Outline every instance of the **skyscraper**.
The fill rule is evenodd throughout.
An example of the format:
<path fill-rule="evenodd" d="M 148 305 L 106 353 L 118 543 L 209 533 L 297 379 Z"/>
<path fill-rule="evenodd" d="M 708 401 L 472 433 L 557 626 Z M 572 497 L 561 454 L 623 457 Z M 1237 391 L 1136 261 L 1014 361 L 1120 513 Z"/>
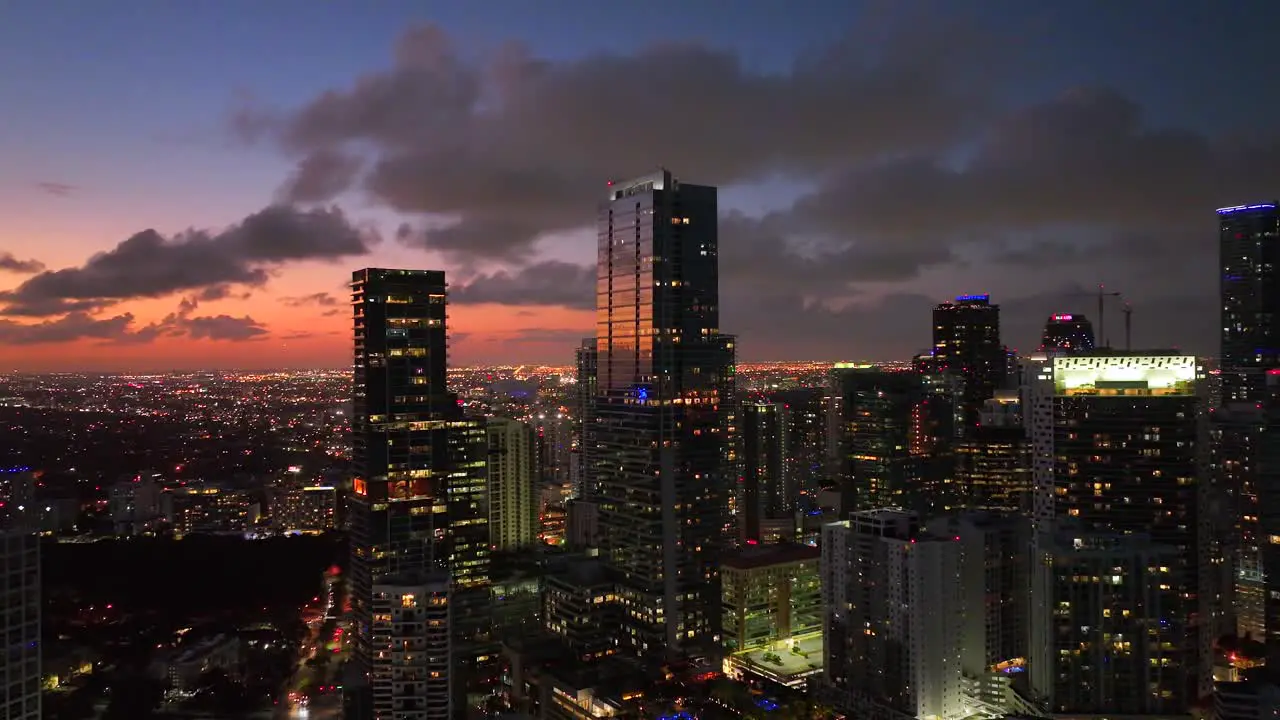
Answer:
<path fill-rule="evenodd" d="M 1221 317 L 1220 369 L 1224 402 L 1254 400 L 1263 392 L 1265 370 L 1280 368 L 1280 284 L 1276 280 L 1280 259 L 1280 211 L 1275 203 L 1259 203 L 1218 209 L 1219 226 Z"/>
<path fill-rule="evenodd" d="M 41 650 L 40 565 L 39 538 L 26 523 L 35 519 L 33 512 L 11 504 L 10 508 L 0 508 L 0 602 L 4 651 L 0 658 L 0 716 L 9 720 L 38 720 L 41 716 Z"/>
<path fill-rule="evenodd" d="M 788 414 L 785 406 L 779 403 L 753 401 L 744 403 L 742 409 L 742 481 L 740 502 L 737 508 L 739 527 L 742 539 L 748 542 L 765 542 L 769 534 L 764 521 L 789 519 L 794 521 L 798 490 L 795 485 L 791 464 L 786 462 L 786 449 L 788 445 Z"/>
<path fill-rule="evenodd" d="M 574 460 L 572 468 L 573 495 L 575 499 L 590 501 L 595 489 L 586 486 L 586 478 L 590 474 L 591 456 L 594 451 L 593 442 L 587 435 L 587 431 L 593 427 L 597 382 L 598 353 L 595 338 L 583 339 L 581 345 L 575 350 L 576 376 L 574 403 Z"/>
<path fill-rule="evenodd" d="M 488 492 L 490 544 L 494 550 L 512 550 L 531 546 L 537 541 L 540 500 L 535 479 L 535 454 L 533 429 L 518 420 L 503 418 L 493 418 L 487 421 L 488 451 Z"/>
<path fill-rule="evenodd" d="M 1044 328 L 1040 348 L 1041 352 L 1061 351 L 1066 352 L 1076 352 L 1089 351 L 1095 349 L 1095 338 L 1092 324 L 1084 315 L 1057 313 L 1049 317 Z"/>
<path fill-rule="evenodd" d="M 823 680 L 828 698 L 837 708 L 854 717 L 909 717 L 957 720 L 971 714 L 963 692 L 964 593 L 960 538 L 921 533 L 917 515 L 897 509 L 879 509 L 854 512 L 850 520 L 825 525 L 821 541 L 824 606 L 827 614 Z"/>
<path fill-rule="evenodd" d="M 915 373 L 885 371 L 870 367 L 838 368 L 834 371 L 833 382 L 840 400 L 840 421 L 837 436 L 840 458 L 840 488 L 842 513 L 888 507 L 915 506 L 920 488 L 920 458 L 912 453 L 916 413 L 922 395 L 920 379 Z"/>
<path fill-rule="evenodd" d="M 454 712 L 461 712 L 469 694 L 482 694 L 488 682 L 486 663 L 493 653 L 488 636 L 489 542 L 486 485 L 486 435 L 483 423 L 465 418 L 454 394 L 446 388 L 446 285 L 443 271 L 365 269 L 352 274 L 355 365 L 353 435 L 355 476 L 351 504 L 351 599 L 356 622 L 356 661 L 364 673 L 374 719 L 435 716 L 437 696 L 427 692 L 421 659 L 390 646 L 406 639 L 378 631 L 387 624 L 377 609 L 378 598 L 410 588 L 437 588 L 436 578 L 446 573 L 451 643 L 450 680 Z M 424 623 L 419 645 L 435 648 Z M 435 667 L 438 657 L 425 662 Z"/>
<path fill-rule="evenodd" d="M 1032 483 L 1031 450 L 1022 422 L 1019 399 L 1016 394 L 1004 391 L 984 404 L 979 425 L 955 443 L 953 497 L 955 506 L 968 509 L 1029 514 L 1032 508 Z"/>
<path fill-rule="evenodd" d="M 1008 354 L 1000 339 L 999 306 L 991 303 L 989 295 L 984 294 L 960 295 L 952 302 L 945 302 L 936 306 L 933 312 L 933 360 L 946 371 L 961 376 L 964 380 L 962 404 L 965 428 L 976 425 L 983 402 L 993 396 L 1005 381 L 1008 370 Z"/>
<path fill-rule="evenodd" d="M 1185 638 L 1181 624 L 1172 619 L 1184 603 L 1178 596 L 1180 590 L 1172 579 L 1180 553 L 1174 548 L 1153 543 L 1144 533 L 1110 532 L 1067 520 L 1037 542 L 1037 562 L 1033 564 L 1034 586 L 1049 596 L 1035 604 L 1037 621 L 1033 647 L 1046 662 L 1031 663 L 1032 684 L 1042 688 L 1048 711 L 1066 716 L 1174 716 L 1186 712 Z"/>
<path fill-rule="evenodd" d="M 826 391 L 820 387 L 812 387 L 775 391 L 768 396 L 771 401 L 782 404 L 786 414 L 787 423 L 786 444 L 786 460 L 800 496 L 799 501 L 804 511 L 816 507 L 816 495 L 828 480 L 827 466 L 828 413 Z"/>
<path fill-rule="evenodd" d="M 1167 624 L 1170 646 L 1161 650 L 1159 687 L 1116 688 L 1115 693 L 1158 692 L 1160 712 L 1182 712 L 1207 689 L 1212 631 L 1206 594 L 1210 573 L 1205 541 L 1208 531 L 1205 507 L 1209 439 L 1202 368 L 1193 356 L 1172 352 L 1094 352 L 1052 358 L 1052 373 L 1039 376 L 1052 387 L 1051 414 L 1044 415 L 1031 408 L 1031 440 L 1038 454 L 1046 445 L 1052 461 L 1052 475 L 1036 474 L 1038 495 L 1037 522 L 1042 537 L 1067 518 L 1107 532 L 1147 536 L 1153 544 L 1172 549 L 1176 557 L 1163 581 L 1175 591 L 1161 603 L 1159 616 L 1145 619 Z M 1053 589 L 1039 588 L 1039 606 L 1046 615 L 1064 598 L 1049 595 Z M 1048 645 L 1032 642 L 1033 650 L 1044 652 Z M 1040 693 L 1064 692 L 1041 685 Z M 1040 665 L 1061 661 L 1041 656 Z M 1118 706 L 1105 712 L 1126 711 Z"/>
<path fill-rule="evenodd" d="M 621 629 L 623 652 L 654 658 L 694 654 L 717 643 L 720 601 L 717 563 L 725 534 L 732 451 L 728 438 L 734 382 L 734 342 L 719 329 L 717 195 L 715 187 L 681 184 L 667 170 L 633 180 L 610 184 L 598 214 L 597 347 L 598 362 L 595 413 L 584 433 L 595 453 L 586 483 L 598 487 L 601 558 L 618 575 L 620 596 L 627 611 Z"/>

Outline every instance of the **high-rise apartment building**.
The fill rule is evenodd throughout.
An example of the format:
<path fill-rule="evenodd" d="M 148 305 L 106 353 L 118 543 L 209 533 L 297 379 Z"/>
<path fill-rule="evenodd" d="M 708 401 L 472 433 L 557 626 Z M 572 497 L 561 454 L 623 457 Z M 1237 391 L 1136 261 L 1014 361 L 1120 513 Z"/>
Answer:
<path fill-rule="evenodd" d="M 916 413 L 921 397 L 919 378 L 914 373 L 886 371 L 871 367 L 836 368 L 832 378 L 840 402 L 840 414 L 837 436 L 840 459 L 840 484 L 842 512 L 899 506 L 915 506 L 919 488 L 920 456 L 913 452 L 913 440 L 917 428 Z"/>
<path fill-rule="evenodd" d="M 933 312 L 933 361 L 947 372 L 958 375 L 965 380 L 961 404 L 965 428 L 976 425 L 983 401 L 994 396 L 996 390 L 1003 386 L 1008 372 L 1008 353 L 1001 343 L 1000 334 L 999 306 L 991 303 L 988 294 L 959 295 L 953 302 L 945 302 L 936 306 Z"/>
<path fill-rule="evenodd" d="M 1262 584 L 1260 602 L 1255 606 L 1260 615 L 1261 635 L 1265 640 L 1269 666 L 1280 665 L 1280 572 L 1273 569 L 1280 568 L 1280 465 L 1280 370 L 1271 370 L 1266 375 L 1264 388 L 1265 396 L 1260 402 L 1263 412 L 1263 426 L 1256 438 L 1252 483 L 1246 486 L 1242 499 L 1243 517 L 1242 549 L 1254 557 Z"/>
<path fill-rule="evenodd" d="M 591 463 L 586 480 L 599 506 L 600 558 L 619 575 L 619 594 L 626 612 L 620 631 L 623 652 L 654 658 L 710 651 L 718 641 L 720 596 L 718 561 L 728 525 L 727 497 L 731 487 L 733 450 L 729 440 L 734 386 L 734 342 L 719 332 L 717 189 L 681 183 L 667 170 L 633 180 L 611 183 L 598 213 L 597 362 L 595 407 L 584 431 Z"/>
<path fill-rule="evenodd" d="M 961 664 L 964 623 L 961 545 L 954 537 L 943 537 L 921 532 L 916 514 L 895 509 L 854 512 L 849 520 L 825 525 L 821 544 L 824 605 L 827 613 L 823 684 L 828 701 L 851 716 L 875 718 L 908 717 L 958 719 L 972 714 L 966 698 Z"/>
<path fill-rule="evenodd" d="M 40 589 L 41 584 L 39 538 L 31 525 L 37 521 L 35 509 L 11 505 L 0 509 L 0 616 L 4 653 L 0 655 L 0 716 L 9 720 L 39 720 L 41 713 L 41 622 Z"/>
<path fill-rule="evenodd" d="M 1160 688 L 1131 688 L 1130 692 L 1155 692 L 1162 698 L 1160 707 L 1176 713 L 1207 693 L 1213 625 L 1205 592 L 1211 588 L 1210 565 L 1203 539 L 1210 533 L 1205 510 L 1209 440 L 1202 367 L 1193 356 L 1172 352 L 1095 351 L 1028 365 L 1033 384 L 1024 395 L 1031 403 L 1024 409 L 1036 458 L 1047 457 L 1049 466 L 1034 464 L 1036 519 L 1041 536 L 1064 519 L 1112 532 L 1146 535 L 1154 544 L 1175 550 L 1166 581 L 1174 591 L 1162 606 L 1158 622 L 1168 622 L 1170 647 L 1161 654 Z M 1041 686 L 1039 693 L 1060 692 Z M 1055 661 L 1042 656 L 1040 665 Z M 1060 601 L 1052 596 L 1049 607 Z"/>
<path fill-rule="evenodd" d="M 446 285 L 443 271 L 364 269 L 352 274 L 355 378 L 352 425 L 355 475 L 350 506 L 351 542 L 351 601 L 356 623 L 355 659 L 369 696 L 374 720 L 429 717 L 439 709 L 425 700 L 426 685 L 405 681 L 422 670 L 386 644 L 388 636 L 376 632 L 378 587 L 424 587 L 442 573 L 449 577 L 448 599 L 451 646 L 450 678 L 454 709 L 460 712 L 497 686 L 490 674 L 497 656 L 489 635 L 489 542 L 486 471 L 487 439 L 483 422 L 464 417 L 455 395 L 446 388 Z M 425 641 L 429 628 L 419 624 Z"/>
<path fill-rule="evenodd" d="M 375 711 L 389 717 L 419 720 L 452 720 L 454 713 L 452 682 L 455 673 L 451 672 L 450 585 L 448 576 L 412 573 L 403 578 L 383 577 L 373 586 L 370 628 L 372 643 L 386 655 L 384 665 L 393 671 L 380 678 L 380 685 L 389 685 L 390 693 L 373 695 L 375 700 L 389 699 L 390 704 L 374 705 Z"/>
<path fill-rule="evenodd" d="M 1185 605 L 1174 577 L 1180 554 L 1175 548 L 1154 543 L 1145 533 L 1111 532 L 1068 520 L 1057 523 L 1037 544 L 1037 561 L 1033 567 L 1033 649 L 1038 651 L 1031 664 L 1032 681 L 1049 712 L 1066 716 L 1174 716 L 1186 713 L 1186 641 L 1179 618 Z"/>
<path fill-rule="evenodd" d="M 574 456 L 571 481 L 574 499 L 590 501 L 595 489 L 586 486 L 586 479 L 591 473 L 591 455 L 594 450 L 593 443 L 586 433 L 594 426 L 594 414 L 597 386 L 598 351 L 595 338 L 583 339 L 581 345 L 575 350 L 576 376 L 574 399 L 574 437 L 572 443 Z"/>
<path fill-rule="evenodd" d="M 827 466 L 828 413 L 826 389 L 819 387 L 782 390 L 770 393 L 769 398 L 772 402 L 781 403 L 787 415 L 786 460 L 799 493 L 799 502 L 803 510 L 815 509 L 817 492 L 824 487 L 828 479 Z"/>
<path fill-rule="evenodd" d="M 793 466 L 787 462 L 788 432 L 789 426 L 786 407 L 779 403 L 750 401 L 743 403 L 741 428 L 742 448 L 741 459 L 742 475 L 737 507 L 739 530 L 743 541 L 753 543 L 765 541 L 768 534 L 765 530 L 768 520 L 794 520 L 798 491 L 792 474 Z"/>
<path fill-rule="evenodd" d="M 1263 391 L 1265 370 L 1280 368 L 1280 284 L 1276 281 L 1280 268 L 1280 211 L 1275 203 L 1258 203 L 1218 209 L 1219 227 L 1221 324 L 1220 370 L 1224 402 L 1255 400 Z"/>
<path fill-rule="evenodd" d="M 539 496 L 535 479 L 535 453 L 533 428 L 518 420 L 503 418 L 492 418 L 487 421 L 488 453 L 488 521 L 490 544 L 493 549 L 508 551 L 531 546 L 537 541 L 539 526 Z"/>
<path fill-rule="evenodd" d="M 955 441 L 954 460 L 954 482 L 951 496 L 956 507 L 972 510 L 1031 513 L 1032 495 L 1031 449 L 1022 422 L 1019 397 L 1014 393 L 1002 392 L 984 404 L 979 424 L 962 438 Z"/>

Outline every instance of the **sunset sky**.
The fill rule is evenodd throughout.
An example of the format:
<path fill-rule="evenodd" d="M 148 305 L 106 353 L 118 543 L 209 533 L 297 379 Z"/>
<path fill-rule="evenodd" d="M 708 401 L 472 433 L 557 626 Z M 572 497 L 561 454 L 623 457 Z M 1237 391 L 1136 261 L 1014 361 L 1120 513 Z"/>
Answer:
<path fill-rule="evenodd" d="M 1280 104 L 1272 87 L 1280 69 L 1271 34 L 1280 12 L 1275 2 L 1173 3 L 1163 0 L 968 3 L 738 0 L 397 2 L 16 0 L 0 13 L 0 370 L 139 370 L 340 366 L 350 362 L 348 278 L 364 266 L 443 268 L 451 274 L 451 362 L 570 362 L 577 339 L 592 332 L 594 212 L 607 180 L 642 175 L 663 164 L 686 181 L 721 186 L 722 330 L 738 334 L 742 359 L 893 359 L 928 346 L 931 304 L 959 293 L 987 292 L 1003 307 L 1005 342 L 1026 350 L 1051 312 L 1097 312 L 1088 292 L 1103 281 L 1134 306 L 1134 343 L 1216 353 L 1217 285 L 1214 207 L 1280 197 Z"/>

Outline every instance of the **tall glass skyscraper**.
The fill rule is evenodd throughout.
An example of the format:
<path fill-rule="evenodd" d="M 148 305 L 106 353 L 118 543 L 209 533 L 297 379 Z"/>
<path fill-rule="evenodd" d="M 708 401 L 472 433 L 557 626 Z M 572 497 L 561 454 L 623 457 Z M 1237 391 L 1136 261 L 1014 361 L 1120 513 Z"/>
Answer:
<path fill-rule="evenodd" d="M 362 269 L 352 275 L 355 364 L 353 434 L 355 475 L 351 504 L 351 599 L 357 625 L 356 660 L 364 674 L 373 718 L 427 718 L 461 710 L 494 683 L 488 669 L 497 654 L 488 635 L 489 543 L 486 473 L 487 440 L 483 422 L 464 418 L 456 396 L 446 388 L 446 282 L 442 271 Z M 451 709 L 438 707 L 440 695 L 432 685 L 440 659 L 429 655 L 443 646 L 427 635 L 428 619 L 437 603 L 449 607 Z M 390 622 L 378 609 L 386 597 L 413 595 L 412 603 L 424 601 L 411 588 L 431 588 L 418 623 Z M 440 588 L 440 577 L 448 577 L 447 591 Z"/>
<path fill-rule="evenodd" d="M 989 294 L 957 296 L 953 302 L 940 303 L 933 311 L 933 360 L 935 365 L 945 371 L 962 377 L 964 381 L 962 404 L 963 430 L 975 426 L 978 422 L 983 403 L 1004 385 L 1008 371 L 1008 354 L 1000 339 L 999 305 L 991 304 Z"/>
<path fill-rule="evenodd" d="M 1264 394 L 1266 369 L 1280 368 L 1280 212 L 1274 202 L 1219 208 L 1221 324 L 1220 364 L 1223 402 L 1254 401 Z"/>
<path fill-rule="evenodd" d="M 734 379 L 734 341 L 719 329 L 717 188 L 680 183 L 666 170 L 633 180 L 610 184 L 598 214 L 597 334 L 597 395 L 584 437 L 591 443 L 588 487 L 594 487 L 599 511 L 601 558 L 615 572 L 626 612 L 620 638 L 623 651 L 648 658 L 694 655 L 715 645 L 719 624 L 720 591 L 717 562 L 725 539 L 733 454 L 730 440 Z"/>

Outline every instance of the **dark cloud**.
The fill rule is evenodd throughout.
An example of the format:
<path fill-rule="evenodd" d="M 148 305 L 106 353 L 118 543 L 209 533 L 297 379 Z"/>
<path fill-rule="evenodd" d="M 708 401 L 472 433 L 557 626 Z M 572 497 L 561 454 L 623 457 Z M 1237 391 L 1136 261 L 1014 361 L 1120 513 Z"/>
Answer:
<path fill-rule="evenodd" d="M 271 136 L 298 164 L 285 192 L 297 200 L 318 201 L 357 188 L 390 209 L 419 217 L 398 229 L 397 242 L 442 251 L 457 266 L 492 269 L 453 289 L 453 302 L 592 307 L 594 272 L 587 266 L 536 259 L 536 240 L 550 233 L 588 228 L 605 180 L 649 171 L 664 162 L 688 181 L 725 186 L 774 179 L 802 182 L 809 190 L 790 206 L 753 214 L 727 212 L 720 223 L 722 327 L 740 336 L 745 357 L 898 357 L 929 345 L 929 308 L 940 299 L 981 286 L 1003 304 L 1009 343 L 1032 346 L 1046 315 L 1073 304 L 1093 307 L 1079 292 L 1104 281 L 1135 304 L 1135 341 L 1211 351 L 1217 315 L 1215 206 L 1273 199 L 1280 191 L 1280 136 L 1230 137 L 1159 124 L 1133 99 L 1106 88 L 1075 88 L 1028 106 L 991 101 L 1002 82 L 987 71 L 1013 64 L 990 61 L 1007 48 L 965 28 L 948 34 L 942 21 L 913 19 L 877 38 L 857 34 L 800 58 L 787 73 L 758 73 L 731 54 L 694 44 L 661 44 L 636 53 L 551 62 L 512 44 L 481 63 L 464 61 L 439 29 L 423 27 L 402 37 L 389 68 L 323 94 L 292 112 L 247 111 L 239 121 L 246 135 Z"/>
<path fill-rule="evenodd" d="M 350 186 L 362 168 L 362 161 L 358 156 L 332 149 L 323 149 L 306 156 L 279 192 L 287 201 L 300 202 L 317 202 L 330 199 Z"/>
<path fill-rule="evenodd" d="M 552 260 L 532 264 L 515 271 L 500 271 L 475 277 L 465 284 L 450 289 L 450 301 L 458 303 L 495 303 L 513 305 L 536 305 L 559 306 L 575 309 L 592 309 L 595 305 L 595 267 Z"/>
<path fill-rule="evenodd" d="M 36 184 L 37 188 L 45 193 L 59 197 L 68 197 L 78 190 L 77 186 L 65 183 L 48 181 L 41 181 Z"/>
<path fill-rule="evenodd" d="M 134 318 L 133 314 L 125 313 L 100 320 L 82 312 L 74 312 L 57 319 L 33 323 L 20 323 L 12 320 L 0 319 L 0 342 L 15 345 L 25 345 L 68 342 L 82 339 L 119 340 L 128 339 Z"/>
<path fill-rule="evenodd" d="M 18 288 L 0 295 L 7 314 L 46 315 L 90 306 L 102 307 L 125 299 L 159 297 L 180 291 L 201 290 L 217 294 L 230 284 L 257 286 L 266 282 L 272 270 L 286 262 L 313 259 L 332 260 L 366 253 L 377 237 L 370 231 L 356 227 L 336 208 L 304 211 L 284 206 L 272 206 L 246 218 L 240 223 L 217 233 L 192 230 L 167 238 L 153 230 L 142 231 L 108 251 L 93 256 L 83 266 L 41 273 L 23 282 Z"/>
<path fill-rule="evenodd" d="M 248 316 L 234 317 L 223 314 L 207 316 L 183 318 L 181 324 L 192 339 L 206 339 L 218 341 L 243 341 L 263 338 L 269 332 L 266 328 Z"/>
<path fill-rule="evenodd" d="M 252 296 L 250 291 L 239 292 L 235 292 L 233 286 L 228 284 L 221 284 L 207 287 L 199 291 L 195 296 L 197 300 L 210 302 L 230 298 L 241 300 L 245 300 Z"/>
<path fill-rule="evenodd" d="M 182 299 L 176 309 L 159 321 L 148 325 L 121 338 L 121 342 L 149 342 L 162 337 L 176 337 L 185 336 L 194 339 L 206 339 L 218 341 L 242 341 L 263 339 L 270 331 L 249 316 L 234 317 L 223 314 L 212 316 L 198 316 L 194 313 L 199 307 L 199 298 L 194 296 Z"/>
<path fill-rule="evenodd" d="M 339 300 L 331 294 L 326 292 L 320 292 L 302 296 L 286 296 L 281 298 L 281 302 L 290 307 L 298 307 L 315 305 L 325 307 L 332 307 L 339 304 Z"/>
<path fill-rule="evenodd" d="M 350 153 L 361 148 L 372 164 L 358 181 L 377 200 L 397 210 L 457 218 L 457 223 L 444 229 L 403 235 L 405 240 L 469 258 L 524 258 L 539 234 L 580 227 L 591 218 L 590 203 L 610 177 L 648 172 L 662 161 L 675 162 L 686 177 L 723 184 L 786 174 L 820 174 L 881 156 L 946 147 L 974 122 L 984 107 L 991 52 L 999 46 L 950 17 L 947 27 L 923 17 L 904 18 L 898 27 L 878 28 L 881 37 L 860 32 L 802 58 L 786 74 L 759 73 L 733 54 L 695 44 L 660 44 L 631 55 L 600 54 L 571 61 L 547 61 L 512 43 L 480 64 L 463 61 L 444 32 L 434 27 L 416 28 L 399 39 L 390 68 L 361 77 L 349 88 L 327 92 L 293 113 L 273 120 L 271 112 L 240 110 L 234 122 L 242 136 L 257 137 L 269 126 L 283 147 L 301 159 L 288 186 L 295 200 L 331 198 L 357 181 Z"/>
<path fill-rule="evenodd" d="M 0 251 L 0 271 L 6 271 L 18 273 L 37 273 L 43 271 L 46 266 L 41 262 L 33 259 L 21 260 L 15 257 L 12 253 Z"/>

